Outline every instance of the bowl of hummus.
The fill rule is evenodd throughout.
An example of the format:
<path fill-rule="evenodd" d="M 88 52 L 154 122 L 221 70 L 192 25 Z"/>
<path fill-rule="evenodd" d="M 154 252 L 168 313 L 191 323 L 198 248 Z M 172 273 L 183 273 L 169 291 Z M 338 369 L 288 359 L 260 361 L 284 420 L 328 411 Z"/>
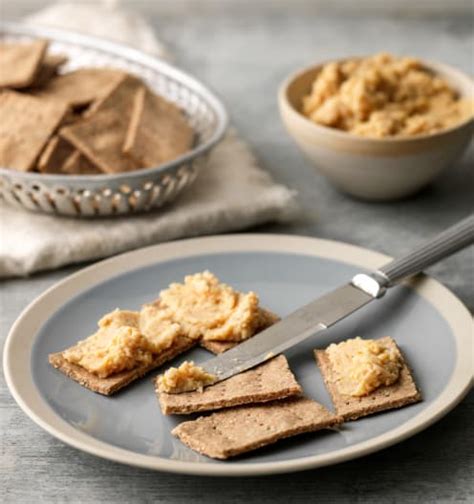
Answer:
<path fill-rule="evenodd" d="M 411 57 L 397 57 L 385 52 L 371 56 L 350 58 L 313 65 L 290 76 L 282 85 L 279 92 L 279 106 L 282 119 L 289 133 L 318 170 L 342 191 L 366 200 L 394 200 L 414 194 L 433 180 L 461 156 L 469 144 L 474 130 L 474 84 L 471 78 L 459 71 L 444 64 L 424 61 Z"/>

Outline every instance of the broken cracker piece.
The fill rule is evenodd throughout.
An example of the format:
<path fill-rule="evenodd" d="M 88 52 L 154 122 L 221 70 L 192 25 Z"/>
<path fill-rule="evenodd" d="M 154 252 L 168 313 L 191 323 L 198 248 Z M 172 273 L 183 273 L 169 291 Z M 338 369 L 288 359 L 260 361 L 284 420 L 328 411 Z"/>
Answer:
<path fill-rule="evenodd" d="M 64 161 L 62 168 L 62 172 L 73 175 L 78 175 L 99 174 L 103 173 L 98 167 L 93 164 L 78 151 L 73 148 L 72 152 L 70 154 Z"/>
<path fill-rule="evenodd" d="M 43 87 L 50 81 L 52 77 L 56 76 L 60 67 L 68 61 L 68 57 L 64 55 L 60 54 L 46 54 L 44 58 L 42 63 L 36 73 L 34 80 L 29 87 L 36 88 Z"/>
<path fill-rule="evenodd" d="M 62 352 L 54 353 L 49 355 L 49 361 L 52 366 L 60 371 L 64 374 L 90 390 L 105 395 L 111 395 L 136 380 L 174 358 L 183 352 L 195 345 L 194 341 L 182 336 L 176 339 L 172 347 L 169 348 L 157 355 L 151 364 L 115 374 L 105 378 L 100 378 L 78 365 L 68 362 L 64 357 Z"/>
<path fill-rule="evenodd" d="M 403 363 L 398 381 L 391 385 L 387 386 L 382 386 L 365 396 L 357 397 L 340 393 L 336 383 L 336 377 L 331 365 L 329 358 L 325 350 L 315 350 L 315 356 L 327 388 L 331 396 L 337 414 L 342 416 L 346 420 L 354 420 L 372 414 L 390 409 L 402 407 L 417 402 L 421 400 L 421 395 L 417 388 L 410 371 L 405 361 Z M 399 350 L 394 340 L 388 336 L 379 340 L 387 347 Z"/>
<path fill-rule="evenodd" d="M 188 414 L 196 412 L 208 411 L 240 405 L 267 402 L 302 394 L 302 390 L 289 368 L 286 356 L 280 355 L 262 364 L 257 367 L 205 388 L 202 392 L 197 391 L 178 394 L 163 393 L 158 390 L 158 377 L 155 381 L 155 390 L 158 397 L 162 412 L 167 415 L 172 414 Z"/>
<path fill-rule="evenodd" d="M 136 91 L 133 101 L 133 109 L 123 145 L 123 152 L 132 158 L 144 168 L 152 167 L 179 157 L 191 148 L 194 136 L 194 131 L 189 125 L 178 107 L 143 87 Z"/>
<path fill-rule="evenodd" d="M 334 427 L 342 423 L 342 418 L 333 414 L 317 402 L 307 398 L 303 397 L 281 400 L 259 405 L 245 406 L 223 410 L 211 415 L 182 423 L 172 430 L 172 434 L 179 438 L 182 442 L 192 449 L 211 458 L 226 459 L 273 443 L 281 439 L 300 434 Z"/>
<path fill-rule="evenodd" d="M 34 81 L 37 73 L 41 65 L 47 49 L 48 42 L 44 40 L 37 40 L 31 43 L 13 44 L 0 44 L 0 88 L 5 88 L 20 89 L 30 86 Z"/>
<path fill-rule="evenodd" d="M 6 91 L 0 94 L 0 166 L 27 172 L 33 168 L 38 157 L 48 141 L 64 118 L 68 110 L 66 104 L 45 100 L 40 100 L 34 97 L 11 91 Z"/>

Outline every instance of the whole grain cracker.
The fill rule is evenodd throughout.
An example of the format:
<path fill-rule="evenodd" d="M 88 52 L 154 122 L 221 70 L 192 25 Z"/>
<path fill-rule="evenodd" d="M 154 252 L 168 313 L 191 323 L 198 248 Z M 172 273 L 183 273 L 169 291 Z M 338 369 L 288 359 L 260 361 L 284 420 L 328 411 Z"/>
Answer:
<path fill-rule="evenodd" d="M 0 166 L 25 171 L 31 170 L 35 165 L 37 159 L 50 138 L 67 113 L 67 104 L 40 99 L 11 91 L 6 91 L 0 94 Z"/>
<path fill-rule="evenodd" d="M 94 165 L 106 173 L 114 173 L 134 170 L 143 167 L 121 153 L 121 149 L 130 118 L 132 103 L 132 92 L 142 85 L 138 79 L 128 75 L 118 81 L 119 82 L 94 111 L 79 122 L 65 127 L 60 130 L 60 135 L 72 144 Z"/>
<path fill-rule="evenodd" d="M 327 353 L 323 350 L 315 350 L 315 356 L 326 386 L 331 396 L 337 414 L 343 417 L 345 421 L 353 420 L 382 411 L 402 407 L 417 402 L 421 401 L 421 395 L 417 388 L 410 371 L 404 359 L 403 366 L 400 372 L 400 377 L 398 381 L 391 385 L 378 388 L 367 396 L 355 397 L 349 395 L 341 394 L 338 389 L 335 380 L 335 376 Z M 388 347 L 400 351 L 392 338 L 385 337 L 378 340 Z"/>
<path fill-rule="evenodd" d="M 124 74 L 123 72 L 115 69 L 99 68 L 83 68 L 60 75 L 51 78 L 45 87 L 34 91 L 34 94 L 39 97 L 64 101 L 72 107 L 77 108 L 87 106 L 107 93 Z"/>
<path fill-rule="evenodd" d="M 152 167 L 176 158 L 190 149 L 193 142 L 194 132 L 185 119 L 179 108 L 161 97 L 142 87 L 136 91 L 133 102 L 133 109 L 123 145 L 123 152 L 132 158 L 143 167 Z"/>
<path fill-rule="evenodd" d="M 302 390 L 288 366 L 287 358 L 281 355 L 262 364 L 257 367 L 205 388 L 202 392 L 197 391 L 175 394 L 161 393 L 158 389 L 158 378 L 155 379 L 155 390 L 163 413 L 167 415 L 172 414 L 187 414 L 197 412 L 213 410 L 246 404 L 260 403 L 300 395 Z"/>
<path fill-rule="evenodd" d="M 46 40 L 37 40 L 31 43 L 13 44 L 0 44 L 0 88 L 7 88 L 20 89 L 30 86 L 33 82 L 45 56 L 48 44 Z"/>
<path fill-rule="evenodd" d="M 223 410 L 211 415 L 182 423 L 172 430 L 172 434 L 176 436 L 185 444 L 192 449 L 211 458 L 226 459 L 276 442 L 281 439 L 300 434 L 334 427 L 342 423 L 342 418 L 330 412 L 320 404 L 308 398 L 303 397 L 286 399 L 258 405 L 245 406 Z"/>
<path fill-rule="evenodd" d="M 92 391 L 105 395 L 112 395 L 124 387 L 179 355 L 195 345 L 195 341 L 185 337 L 181 337 L 176 339 L 172 347 L 171 347 L 156 357 L 154 361 L 149 365 L 115 374 L 106 378 L 99 378 L 94 374 L 89 372 L 82 367 L 68 362 L 64 357 L 62 352 L 54 353 L 49 355 L 49 361 L 52 366 L 70 378 Z"/>

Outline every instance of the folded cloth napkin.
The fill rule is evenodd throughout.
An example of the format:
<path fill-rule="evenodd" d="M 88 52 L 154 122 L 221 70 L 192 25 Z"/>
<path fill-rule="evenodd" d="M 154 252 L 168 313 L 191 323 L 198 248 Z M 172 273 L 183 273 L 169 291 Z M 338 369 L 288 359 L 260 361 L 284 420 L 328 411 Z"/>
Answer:
<path fill-rule="evenodd" d="M 101 258 L 137 247 L 179 238 L 241 229 L 269 221 L 287 221 L 295 215 L 297 208 L 295 192 L 274 182 L 268 174 L 258 166 L 248 147 L 231 131 L 213 151 L 193 186 L 167 207 L 144 215 L 89 220 L 66 218 L 26 212 L 3 205 L 0 206 L 0 277 L 27 275 L 36 271 L 55 268 L 66 264 Z M 160 57 L 168 57 L 166 49 L 155 37 L 151 28 L 139 15 L 119 9 L 114 1 L 100 4 L 62 3 L 48 7 L 26 19 L 30 23 L 54 26 L 80 31 L 125 42 Z"/>

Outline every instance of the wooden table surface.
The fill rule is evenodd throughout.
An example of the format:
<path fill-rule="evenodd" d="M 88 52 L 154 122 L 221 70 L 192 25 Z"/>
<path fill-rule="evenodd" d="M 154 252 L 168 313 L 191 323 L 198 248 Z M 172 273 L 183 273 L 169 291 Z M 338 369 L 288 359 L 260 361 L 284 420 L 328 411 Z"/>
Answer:
<path fill-rule="evenodd" d="M 472 152 L 436 182 L 416 197 L 401 202 L 388 204 L 369 204 L 356 201 L 337 193 L 324 179 L 315 174 L 286 134 L 278 118 L 276 95 L 278 85 L 288 72 L 313 61 L 351 54 L 371 53 L 381 49 L 441 60 L 472 73 L 473 41 L 472 23 L 469 17 L 420 18 L 352 17 L 320 15 L 309 7 L 292 13 L 263 9 L 221 10 L 216 14 L 195 10 L 158 15 L 158 5 L 140 2 L 141 7 L 176 57 L 178 63 L 218 90 L 228 106 L 235 125 L 253 147 L 265 167 L 279 180 L 298 190 L 304 211 L 302 219 L 290 225 L 267 225 L 257 230 L 311 235 L 350 242 L 395 255 L 473 211 L 473 189 Z M 0 378 L 0 500 L 9 503 L 38 502 L 82 502 L 231 503 L 344 502 L 404 503 L 417 502 L 472 502 L 474 498 L 473 430 L 474 396 L 472 391 L 455 410 L 429 429 L 398 445 L 362 459 L 331 467 L 297 474 L 244 479 L 190 477 L 159 473 L 124 466 L 96 458 L 66 446 L 43 431 L 24 415 L 8 393 L 2 374 Z M 79 268 L 75 266 L 25 279 L 2 281 L 0 304 L 1 339 L 2 344 L 11 325 L 24 307 L 49 286 Z M 432 268 L 430 272 L 454 291 L 472 310 L 474 306 L 473 252 L 471 248 Z"/>

